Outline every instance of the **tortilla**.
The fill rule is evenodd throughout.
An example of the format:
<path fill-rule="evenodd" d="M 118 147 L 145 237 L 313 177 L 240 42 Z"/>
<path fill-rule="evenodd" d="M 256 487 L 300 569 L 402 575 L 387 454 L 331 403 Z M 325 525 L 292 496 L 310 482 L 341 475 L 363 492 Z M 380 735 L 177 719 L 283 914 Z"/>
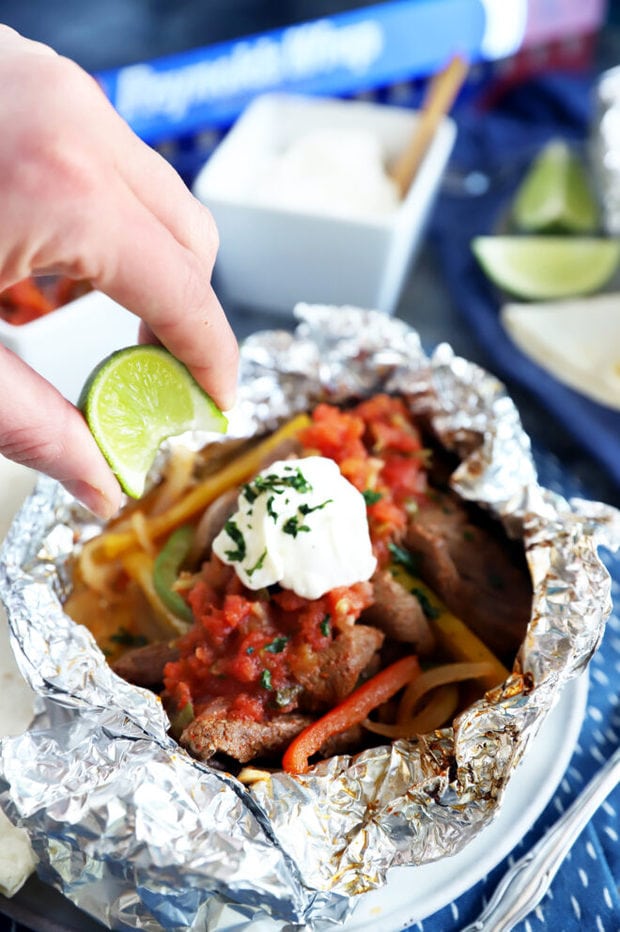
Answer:
<path fill-rule="evenodd" d="M 620 293 L 598 295 L 594 297 L 536 304 L 508 304 L 502 309 L 501 319 L 512 340 L 522 351 L 561 382 L 592 400 L 616 410 L 620 410 Z"/>

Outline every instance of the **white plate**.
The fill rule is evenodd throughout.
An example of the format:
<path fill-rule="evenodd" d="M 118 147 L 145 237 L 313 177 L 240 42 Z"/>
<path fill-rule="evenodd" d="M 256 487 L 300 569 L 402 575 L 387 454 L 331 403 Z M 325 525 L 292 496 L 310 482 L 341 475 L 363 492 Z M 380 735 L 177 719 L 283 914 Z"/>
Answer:
<path fill-rule="evenodd" d="M 576 744 L 585 712 L 588 690 L 588 677 L 584 674 L 577 680 L 570 682 L 534 740 L 508 786 L 496 819 L 461 852 L 449 858 L 416 868 L 395 868 L 389 873 L 386 887 L 362 896 L 351 919 L 344 927 L 349 932 L 377 930 L 379 921 L 382 932 L 397 932 L 445 907 L 483 878 L 508 855 L 534 823 L 552 797 L 564 774 Z"/>
<path fill-rule="evenodd" d="M 380 927 L 383 932 L 396 932 L 430 915 L 450 903 L 481 879 L 507 855 L 534 823 L 553 795 L 567 767 L 579 734 L 587 700 L 588 683 L 585 675 L 578 680 L 569 683 L 510 782 L 497 818 L 459 854 L 418 868 L 405 867 L 391 870 L 385 886 L 360 897 L 353 915 L 343 927 L 348 932 L 373 931 Z M 34 473 L 17 466 L 0 456 L 0 536 L 4 536 L 17 509 L 34 484 Z M 252 922 L 254 932 L 278 928 L 272 922 Z M 4 689 L 0 694 L 0 718 L 2 711 L 2 701 L 9 697 Z M 4 615 L 0 619 L 0 635 L 5 636 Z"/>

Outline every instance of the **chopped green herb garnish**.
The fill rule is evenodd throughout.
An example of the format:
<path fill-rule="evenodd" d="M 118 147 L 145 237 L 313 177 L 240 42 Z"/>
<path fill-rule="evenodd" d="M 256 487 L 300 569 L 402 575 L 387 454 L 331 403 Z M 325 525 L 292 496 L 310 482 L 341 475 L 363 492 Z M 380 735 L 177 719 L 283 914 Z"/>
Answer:
<path fill-rule="evenodd" d="M 246 648 L 246 654 L 249 655 L 253 654 L 255 652 L 255 648 L 251 645 Z"/>
<path fill-rule="evenodd" d="M 306 493 L 312 491 L 312 486 L 304 476 L 299 467 L 296 467 L 294 476 L 290 478 L 288 484 L 297 491 Z"/>
<path fill-rule="evenodd" d="M 329 636 L 331 631 L 331 616 L 328 614 L 326 614 L 320 624 L 320 629 L 323 636 Z"/>
<path fill-rule="evenodd" d="M 271 673 L 268 669 L 264 669 L 261 674 L 260 678 L 260 682 L 262 687 L 268 690 L 272 690 L 272 677 Z"/>
<path fill-rule="evenodd" d="M 434 620 L 441 615 L 441 610 L 432 604 L 426 594 L 420 589 L 416 587 L 411 589 L 412 594 L 416 596 L 422 608 L 425 617 L 430 620 Z"/>
<path fill-rule="evenodd" d="M 284 649 L 289 641 L 289 637 L 285 636 L 278 636 L 271 642 L 262 649 L 271 653 L 281 653 Z"/>
<path fill-rule="evenodd" d="M 251 578 L 254 572 L 262 568 L 267 555 L 267 548 L 265 548 L 259 557 L 257 561 L 254 566 L 246 571 L 248 577 Z"/>
<path fill-rule="evenodd" d="M 315 511 L 321 510 L 328 504 L 333 502 L 333 499 L 328 499 L 323 502 L 315 506 L 311 506 L 307 504 L 301 504 L 298 509 L 301 514 L 305 516 Z"/>
<path fill-rule="evenodd" d="M 293 516 L 285 521 L 282 527 L 283 532 L 290 535 L 294 538 L 296 538 L 297 534 L 301 532 L 309 532 L 310 528 L 306 525 L 300 524 L 300 520 L 297 516 Z"/>
<path fill-rule="evenodd" d="M 292 488 L 300 492 L 308 492 L 312 490 L 312 486 L 307 480 L 299 467 L 295 467 L 293 476 L 281 476 L 276 474 L 260 475 L 257 476 L 243 487 L 243 495 L 251 505 L 261 493 L 270 491 L 276 494 L 282 494 L 286 488 Z M 293 472 L 293 467 L 286 467 L 288 471 Z"/>
<path fill-rule="evenodd" d="M 272 495 L 268 497 L 266 509 L 267 509 L 267 514 L 276 522 L 279 514 L 273 509 L 274 496 Z"/>
<path fill-rule="evenodd" d="M 246 555 L 246 544 L 243 535 L 236 524 L 232 519 L 228 519 L 223 528 L 236 546 L 237 550 L 229 550 L 225 551 L 225 555 L 232 561 L 242 561 Z"/>
<path fill-rule="evenodd" d="M 257 498 L 259 493 L 255 491 L 251 484 L 246 484 L 243 488 L 243 494 L 247 501 L 252 505 Z"/>
<path fill-rule="evenodd" d="M 133 634 L 124 627 L 120 627 L 115 633 L 110 636 L 109 640 L 118 645 L 130 647 L 139 647 L 147 645 L 147 640 L 143 635 Z"/>
<path fill-rule="evenodd" d="M 377 491 L 370 489 L 365 489 L 362 494 L 364 498 L 367 505 L 372 505 L 378 502 L 383 498 L 383 494 Z"/>
<path fill-rule="evenodd" d="M 416 556 L 409 551 L 392 542 L 388 542 L 388 548 L 392 555 L 395 562 L 400 563 L 406 569 L 413 574 L 417 574 L 419 568 L 418 564 L 419 560 Z"/>

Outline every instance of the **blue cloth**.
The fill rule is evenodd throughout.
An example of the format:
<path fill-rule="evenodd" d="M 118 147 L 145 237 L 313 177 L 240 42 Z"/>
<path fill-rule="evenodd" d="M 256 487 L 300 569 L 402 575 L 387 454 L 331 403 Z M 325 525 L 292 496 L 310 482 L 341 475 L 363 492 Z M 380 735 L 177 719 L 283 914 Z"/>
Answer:
<path fill-rule="evenodd" d="M 411 932 L 457 932 L 476 919 L 511 863 L 525 855 L 557 820 L 617 747 L 620 740 L 620 557 L 602 550 L 601 555 L 612 577 L 612 596 L 614 605 L 601 646 L 591 661 L 589 692 L 585 717 L 577 744 L 564 778 L 546 809 L 510 855 L 482 880 L 450 905 L 410 927 Z M 620 787 L 616 787 L 577 840 L 538 908 L 514 928 L 517 932 L 620 932 L 620 898 L 618 887 L 620 880 Z M 541 484 L 567 496 L 591 497 L 552 455 L 540 450 L 535 450 Z"/>
<path fill-rule="evenodd" d="M 533 156 L 547 140 L 560 136 L 576 144 L 583 143 L 589 126 L 592 85 L 584 78 L 557 77 L 543 80 L 515 91 L 501 110 L 483 115 L 466 115 L 461 122 L 452 166 L 453 190 L 455 171 L 465 180 L 471 172 L 481 173 L 489 188 L 480 196 L 444 193 L 435 212 L 432 234 L 449 291 L 457 308 L 492 361 L 494 371 L 502 378 L 525 387 L 548 411 L 607 471 L 620 485 L 620 413 L 590 400 L 562 384 L 518 349 L 504 330 L 499 318 L 500 297 L 473 257 L 470 244 L 475 235 L 491 233 L 500 228 L 512 196 Z"/>
<path fill-rule="evenodd" d="M 496 374 L 525 386 L 620 483 L 620 415 L 587 400 L 563 386 L 520 353 L 504 333 L 498 319 L 498 298 L 473 259 L 469 246 L 473 234 L 491 232 L 535 151 L 547 140 L 559 134 L 574 141 L 582 139 L 587 128 L 591 87 L 585 79 L 551 78 L 515 92 L 500 111 L 462 124 L 453 163 L 464 178 L 469 171 L 483 171 L 490 181 L 487 193 L 477 197 L 443 194 L 436 213 L 433 236 L 448 287 L 456 305 L 490 357 Z M 601 552 L 611 574 L 614 605 L 603 642 L 591 662 L 588 704 L 578 744 L 566 773 L 551 802 L 511 855 L 475 886 L 449 906 L 411 927 L 416 932 L 457 932 L 477 917 L 512 861 L 521 858 L 559 817 L 618 745 L 620 737 L 620 557 Z M 514 928 L 518 932 L 580 932 L 584 929 L 611 932 L 620 931 L 620 818 L 620 788 L 614 790 L 582 833 L 538 909 Z M 597 497 L 590 488 L 582 488 L 553 455 L 544 450 L 534 450 L 541 483 L 567 496 Z"/>

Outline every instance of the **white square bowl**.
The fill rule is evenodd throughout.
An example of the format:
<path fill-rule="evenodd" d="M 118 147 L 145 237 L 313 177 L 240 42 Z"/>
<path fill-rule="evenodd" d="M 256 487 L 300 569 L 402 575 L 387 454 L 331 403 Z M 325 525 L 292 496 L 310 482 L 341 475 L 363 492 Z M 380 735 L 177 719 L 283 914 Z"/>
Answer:
<path fill-rule="evenodd" d="M 93 368 L 112 351 L 137 342 L 139 324 L 136 316 L 100 292 L 93 291 L 27 324 L 15 326 L 0 319 L 0 343 L 15 353 L 50 382 L 71 402 L 76 403 L 83 385 Z"/>
<path fill-rule="evenodd" d="M 406 196 L 392 212 L 370 217 L 334 215 L 253 203 L 252 191 L 265 165 L 305 135 L 317 129 L 356 128 L 372 133 L 380 142 L 388 165 L 405 147 L 419 118 L 411 109 L 366 102 L 282 94 L 269 94 L 258 97 L 242 114 L 196 178 L 193 189 L 196 197 L 210 208 L 219 229 L 220 245 L 214 275 L 216 289 L 225 306 L 230 302 L 236 307 L 290 313 L 296 303 L 350 304 L 392 313 L 397 305 L 402 287 L 417 251 L 455 139 L 456 129 L 452 119 L 444 118 Z"/>

